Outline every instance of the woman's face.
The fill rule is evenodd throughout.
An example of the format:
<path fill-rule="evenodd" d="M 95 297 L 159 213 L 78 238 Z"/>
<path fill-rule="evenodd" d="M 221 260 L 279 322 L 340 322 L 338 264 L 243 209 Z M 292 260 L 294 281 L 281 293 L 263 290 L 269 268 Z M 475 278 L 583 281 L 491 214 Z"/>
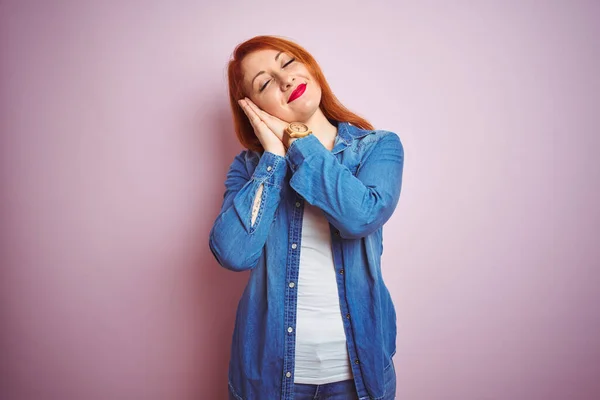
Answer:
<path fill-rule="evenodd" d="M 248 54 L 242 61 L 241 67 L 244 79 L 243 85 L 246 95 L 262 110 L 287 122 L 296 121 L 300 122 L 307 121 L 319 107 L 321 98 L 321 88 L 305 66 L 288 54 L 277 50 L 265 49 Z M 289 102 L 291 94 L 302 84 L 306 85 L 304 92 L 298 97 Z"/>

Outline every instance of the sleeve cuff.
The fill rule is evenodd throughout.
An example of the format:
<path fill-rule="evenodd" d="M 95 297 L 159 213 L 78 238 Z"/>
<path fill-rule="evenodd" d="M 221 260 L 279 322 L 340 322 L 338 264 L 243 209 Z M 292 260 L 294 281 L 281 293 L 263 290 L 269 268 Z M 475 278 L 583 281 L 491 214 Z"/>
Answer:
<path fill-rule="evenodd" d="M 288 149 L 285 157 L 292 172 L 295 172 L 307 157 L 312 154 L 326 150 L 317 137 L 311 134 L 293 141 Z"/>
<path fill-rule="evenodd" d="M 252 179 L 273 186 L 281 187 L 287 171 L 287 165 L 284 157 L 267 151 L 264 151 L 260 158 L 259 162 L 256 167 L 253 174 Z"/>

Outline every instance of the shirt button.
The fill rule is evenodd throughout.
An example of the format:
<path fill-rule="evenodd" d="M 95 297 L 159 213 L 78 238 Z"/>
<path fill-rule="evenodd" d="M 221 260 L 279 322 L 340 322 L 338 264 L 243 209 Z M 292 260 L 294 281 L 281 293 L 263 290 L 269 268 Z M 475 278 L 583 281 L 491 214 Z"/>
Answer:
<path fill-rule="evenodd" d="M 346 318 L 349 319 L 350 319 L 350 314 L 346 314 Z"/>
<path fill-rule="evenodd" d="M 340 269 L 339 272 L 340 274 L 344 274 L 344 269 Z"/>
<path fill-rule="evenodd" d="M 295 284 L 294 282 L 290 282 L 289 285 L 290 288 L 292 288 L 296 285 Z"/>
<path fill-rule="evenodd" d="M 293 248 L 291 249 L 296 249 L 297 248 L 297 244 L 295 243 L 294 244 L 293 243 L 291 247 Z"/>
<path fill-rule="evenodd" d="M 291 377 L 291 372 L 287 372 L 286 375 L 286 377 L 289 377 L 287 378 Z"/>
<path fill-rule="evenodd" d="M 269 165 L 267 168 L 267 171 L 271 171 L 272 169 L 271 165 L 270 167 Z"/>
<path fill-rule="evenodd" d="M 339 230 L 336 230 L 335 232 L 335 236 L 340 237 L 340 233 Z"/>
<path fill-rule="evenodd" d="M 359 364 L 359 360 L 357 358 L 355 361 L 355 364 Z"/>
<path fill-rule="evenodd" d="M 288 329 L 287 329 L 289 333 L 292 333 L 293 332 L 293 328 L 292 327 L 288 327 Z"/>
<path fill-rule="evenodd" d="M 301 203 L 300 202 L 296 202 L 295 205 L 296 207 L 300 207 Z"/>

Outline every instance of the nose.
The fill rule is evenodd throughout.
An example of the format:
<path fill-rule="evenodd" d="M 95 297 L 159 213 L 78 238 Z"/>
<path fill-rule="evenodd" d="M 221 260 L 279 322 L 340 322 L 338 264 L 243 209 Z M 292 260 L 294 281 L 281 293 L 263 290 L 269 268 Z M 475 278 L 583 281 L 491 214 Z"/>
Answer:
<path fill-rule="evenodd" d="M 291 75 L 283 75 L 281 79 L 281 87 L 282 91 L 286 91 L 290 88 L 294 86 L 294 82 L 295 78 L 290 76 Z"/>

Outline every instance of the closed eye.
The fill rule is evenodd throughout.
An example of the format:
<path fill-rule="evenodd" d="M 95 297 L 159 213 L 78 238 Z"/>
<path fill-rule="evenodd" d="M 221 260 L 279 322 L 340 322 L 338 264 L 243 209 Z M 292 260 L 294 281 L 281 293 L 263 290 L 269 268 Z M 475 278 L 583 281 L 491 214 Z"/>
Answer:
<path fill-rule="evenodd" d="M 292 59 L 283 65 L 282 68 L 284 68 L 296 60 L 297 59 L 293 58 Z M 261 92 L 265 89 L 267 85 L 271 80 L 267 80 L 264 85 L 261 87 L 259 91 Z"/>

